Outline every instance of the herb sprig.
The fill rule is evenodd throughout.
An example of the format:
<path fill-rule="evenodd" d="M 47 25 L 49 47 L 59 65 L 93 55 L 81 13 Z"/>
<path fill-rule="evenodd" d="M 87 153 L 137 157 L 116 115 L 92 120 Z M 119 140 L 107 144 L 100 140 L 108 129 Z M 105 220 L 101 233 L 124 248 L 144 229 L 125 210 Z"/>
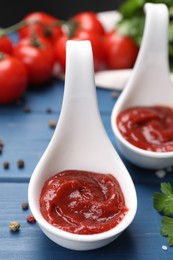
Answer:
<path fill-rule="evenodd" d="M 122 17 L 118 24 L 117 22 L 116 28 L 119 33 L 123 35 L 128 35 L 132 37 L 138 45 L 139 46 L 140 46 L 142 39 L 143 32 L 145 21 L 144 7 L 145 3 L 163 3 L 167 5 L 169 13 L 169 28 L 168 32 L 169 48 L 169 52 L 170 70 L 173 71 L 173 5 L 172 0 L 151 0 L 153 1 L 147 0 L 127 0 L 125 3 L 120 6 L 118 10 Z"/>
<path fill-rule="evenodd" d="M 168 239 L 169 246 L 173 246 L 173 191 L 171 183 L 168 183 L 164 182 L 162 183 L 161 184 L 161 192 L 163 193 L 156 192 L 154 193 L 153 198 L 153 205 L 156 210 L 163 215 L 161 223 L 162 225 L 160 229 L 162 235 L 167 237 Z"/>

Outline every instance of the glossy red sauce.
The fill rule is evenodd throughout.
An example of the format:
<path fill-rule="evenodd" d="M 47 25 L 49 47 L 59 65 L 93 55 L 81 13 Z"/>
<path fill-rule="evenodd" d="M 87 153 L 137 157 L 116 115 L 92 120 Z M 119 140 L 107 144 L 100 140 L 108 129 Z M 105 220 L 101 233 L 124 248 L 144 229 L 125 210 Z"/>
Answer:
<path fill-rule="evenodd" d="M 127 141 L 136 146 L 142 149 L 150 151 L 159 152 L 168 152 L 173 151 L 173 109 L 169 107 L 163 106 L 153 106 L 151 107 L 133 107 L 125 110 L 120 113 L 117 118 L 117 126 L 121 133 Z"/>
<path fill-rule="evenodd" d="M 124 196 L 116 179 L 110 174 L 102 174 L 76 170 L 66 170 L 68 171 L 63 171 L 57 174 L 46 181 L 43 187 L 40 198 L 40 209 L 43 216 L 49 223 L 63 230 L 77 234 L 95 234 L 110 230 L 121 222 L 128 210 L 125 204 Z"/>

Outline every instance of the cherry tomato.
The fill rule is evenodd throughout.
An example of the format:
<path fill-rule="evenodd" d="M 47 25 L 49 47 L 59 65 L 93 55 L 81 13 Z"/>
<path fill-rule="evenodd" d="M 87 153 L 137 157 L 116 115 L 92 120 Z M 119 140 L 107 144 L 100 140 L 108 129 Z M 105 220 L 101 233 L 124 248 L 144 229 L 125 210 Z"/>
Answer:
<path fill-rule="evenodd" d="M 133 67 L 134 64 L 139 50 L 137 46 L 131 37 L 127 36 L 121 36 L 114 30 L 111 31 L 105 34 L 104 45 L 105 56 L 105 60 L 106 64 L 109 69 L 125 69 Z"/>
<path fill-rule="evenodd" d="M 65 72 L 66 56 L 66 43 L 68 39 L 69 41 L 69 37 L 66 35 L 65 35 L 61 37 L 56 41 L 54 48 L 55 52 L 55 59 L 59 66 L 60 66 L 59 71 L 60 74 L 63 74 Z"/>
<path fill-rule="evenodd" d="M 16 58 L 13 57 L 7 54 L 1 53 L 0 54 L 0 103 L 3 104 L 7 104 L 13 102 L 17 99 L 23 95 L 27 87 L 28 77 L 26 68 L 22 62 Z"/>
<path fill-rule="evenodd" d="M 80 12 L 71 18 L 71 22 L 72 22 L 76 23 L 78 27 L 77 28 L 90 32 L 96 33 L 100 35 L 104 35 L 105 31 L 102 24 L 101 23 L 97 17 L 96 13 L 92 12 Z"/>
<path fill-rule="evenodd" d="M 63 35 L 63 34 L 60 24 L 59 26 L 57 25 L 58 21 L 56 18 L 43 12 L 33 12 L 29 14 L 23 19 L 27 22 L 31 24 L 23 27 L 18 31 L 19 33 L 19 37 L 22 38 L 28 37 L 33 35 L 33 33 L 35 33 L 40 36 L 43 37 L 44 37 L 52 43 L 54 43 L 57 39 L 58 38 Z"/>
<path fill-rule="evenodd" d="M 13 55 L 18 58 L 25 64 L 28 71 L 29 79 L 29 84 L 34 85 L 39 85 L 45 83 L 51 78 L 54 62 L 54 52 L 52 47 L 48 41 L 43 38 L 26 38 L 24 39 L 19 41 L 14 48 Z"/>
<path fill-rule="evenodd" d="M 0 37 L 0 52 L 6 53 L 8 54 L 12 54 L 13 50 L 13 45 L 12 41 L 9 37 L 5 36 L 1 36 L 3 37 Z"/>

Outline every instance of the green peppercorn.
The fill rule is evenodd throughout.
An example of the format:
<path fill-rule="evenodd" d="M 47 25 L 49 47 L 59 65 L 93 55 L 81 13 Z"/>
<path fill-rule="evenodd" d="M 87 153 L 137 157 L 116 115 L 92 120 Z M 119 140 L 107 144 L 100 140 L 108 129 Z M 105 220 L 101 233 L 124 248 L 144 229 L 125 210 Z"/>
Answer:
<path fill-rule="evenodd" d="M 116 91 L 112 91 L 111 94 L 112 98 L 115 99 L 118 97 L 119 93 Z"/>
<path fill-rule="evenodd" d="M 9 227 L 12 232 L 16 232 L 20 230 L 20 226 L 19 222 L 15 221 L 11 221 L 13 222 L 10 222 Z"/>
<path fill-rule="evenodd" d="M 56 122 L 52 119 L 50 120 L 49 121 L 49 127 L 53 129 L 54 128 L 56 127 Z"/>

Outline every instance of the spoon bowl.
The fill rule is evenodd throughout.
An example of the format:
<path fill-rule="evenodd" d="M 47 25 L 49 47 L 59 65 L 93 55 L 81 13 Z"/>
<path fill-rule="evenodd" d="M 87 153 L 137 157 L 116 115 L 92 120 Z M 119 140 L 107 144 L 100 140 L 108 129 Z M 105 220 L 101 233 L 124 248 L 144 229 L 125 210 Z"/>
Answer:
<path fill-rule="evenodd" d="M 130 224 L 134 218 L 137 207 L 137 201 L 135 188 L 131 178 L 128 172 L 110 141 L 103 126 L 101 118 L 98 109 L 94 79 L 93 59 L 91 45 L 89 41 L 67 41 L 67 51 L 65 85 L 63 101 L 60 116 L 53 136 L 47 148 L 35 169 L 31 177 L 29 185 L 28 193 L 30 209 L 43 232 L 52 240 L 56 243 L 64 247 L 75 250 L 88 250 L 101 247 L 109 243 L 121 234 Z M 42 187 L 47 179 L 61 171 L 70 169 L 99 172 L 100 173 L 111 173 L 118 181 L 124 195 L 125 201 L 128 211 L 122 221 L 114 228 L 108 231 L 102 233 L 90 235 L 84 235 L 74 234 L 61 230 L 50 224 L 44 219 L 40 211 L 40 206 L 39 201 Z"/>
<path fill-rule="evenodd" d="M 120 132 L 117 126 L 116 119 L 120 112 L 128 108 L 138 106 L 151 106 L 160 105 L 173 107 L 173 87 L 170 78 L 168 55 L 168 23 L 169 19 L 168 10 L 165 4 L 155 4 L 147 3 L 144 7 L 146 18 L 144 32 L 141 47 L 131 76 L 119 98 L 113 108 L 111 116 L 111 125 L 116 138 L 118 147 L 121 153 L 130 161 L 138 166 L 150 169 L 158 169 L 168 167 L 173 165 L 173 152 L 154 152 L 141 149 L 127 142 Z"/>

